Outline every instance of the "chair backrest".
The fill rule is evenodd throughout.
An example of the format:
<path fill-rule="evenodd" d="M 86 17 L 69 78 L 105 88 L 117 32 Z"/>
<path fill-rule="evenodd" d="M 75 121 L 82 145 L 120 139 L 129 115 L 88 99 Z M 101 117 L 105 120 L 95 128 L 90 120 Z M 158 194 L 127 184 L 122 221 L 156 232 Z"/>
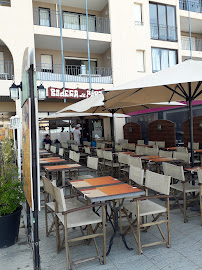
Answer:
<path fill-rule="evenodd" d="M 168 157 L 172 158 L 173 154 L 173 153 L 174 152 L 170 151 L 159 150 L 159 156 L 164 157 Z"/>
<path fill-rule="evenodd" d="M 75 151 L 74 150 L 74 144 L 71 144 L 71 150 Z"/>
<path fill-rule="evenodd" d="M 159 153 L 158 148 L 154 148 L 146 147 L 146 154 L 149 155 L 158 155 Z"/>
<path fill-rule="evenodd" d="M 42 178 L 43 184 L 43 188 L 45 192 L 53 196 L 53 186 L 50 180 L 48 179 L 44 176 Z"/>
<path fill-rule="evenodd" d="M 88 155 L 87 160 L 87 167 L 91 169 L 96 170 L 98 169 L 98 158 L 94 157 L 89 157 Z"/>
<path fill-rule="evenodd" d="M 129 179 L 133 181 L 137 184 L 141 186 L 143 186 L 144 176 L 144 170 L 141 169 L 141 168 L 133 166 L 134 165 L 131 165 L 129 171 Z"/>
<path fill-rule="evenodd" d="M 122 149 L 128 149 L 128 145 L 130 144 L 126 143 L 122 143 Z"/>
<path fill-rule="evenodd" d="M 56 146 L 52 146 L 51 144 L 50 151 L 51 152 L 55 154 L 56 152 Z"/>
<path fill-rule="evenodd" d="M 74 145 L 74 151 L 79 152 L 79 148 L 78 145 Z"/>
<path fill-rule="evenodd" d="M 74 152 L 73 153 L 73 160 L 78 163 L 79 163 L 80 159 L 80 153 Z"/>
<path fill-rule="evenodd" d="M 118 162 L 121 164 L 127 164 L 128 166 L 128 155 L 122 153 L 118 153 Z"/>
<path fill-rule="evenodd" d="M 45 148 L 48 152 L 50 148 L 50 144 L 45 144 Z"/>
<path fill-rule="evenodd" d="M 84 150 L 86 154 L 91 154 L 90 147 L 84 147 Z"/>
<path fill-rule="evenodd" d="M 101 143 L 100 146 L 101 149 L 104 149 L 105 147 L 105 143 Z"/>
<path fill-rule="evenodd" d="M 176 150 L 173 154 L 173 156 L 174 158 L 183 160 L 185 163 L 189 164 L 190 162 L 190 154 L 186 152 L 176 152 Z"/>
<path fill-rule="evenodd" d="M 126 139 L 119 139 L 119 144 L 123 144 L 128 143 L 128 140 Z"/>
<path fill-rule="evenodd" d="M 165 148 L 165 141 L 156 141 L 156 145 L 160 148 Z"/>
<path fill-rule="evenodd" d="M 91 142 L 85 141 L 83 143 L 84 145 L 89 147 L 90 145 L 91 147 Z"/>
<path fill-rule="evenodd" d="M 103 155 L 104 159 L 111 161 L 113 161 L 113 156 L 111 151 L 103 151 Z"/>
<path fill-rule="evenodd" d="M 145 181 L 145 187 L 152 189 L 152 190 L 165 195 L 169 195 L 170 189 L 171 176 L 164 175 L 152 172 L 152 171 L 147 170 L 146 172 Z"/>
<path fill-rule="evenodd" d="M 132 143 L 128 144 L 128 150 L 135 151 L 136 148 L 135 143 Z"/>
<path fill-rule="evenodd" d="M 185 147 L 176 147 L 176 151 L 179 152 L 188 153 L 188 149 Z"/>
<path fill-rule="evenodd" d="M 164 175 L 170 176 L 175 179 L 181 181 L 185 181 L 184 170 L 183 171 L 183 166 L 179 166 L 172 164 L 164 162 L 163 163 L 163 167 Z"/>
<path fill-rule="evenodd" d="M 154 141 L 148 141 L 148 145 L 153 145 L 151 146 L 155 145 L 156 142 Z"/>
<path fill-rule="evenodd" d="M 115 147 L 115 151 L 122 151 L 122 145 L 120 145 L 116 144 Z"/>
<path fill-rule="evenodd" d="M 104 159 L 102 158 L 104 158 L 103 154 L 103 150 L 99 149 L 96 149 L 97 153 L 97 157 L 100 158 Z"/>
<path fill-rule="evenodd" d="M 144 140 L 137 140 L 137 145 L 144 145 Z"/>
<path fill-rule="evenodd" d="M 198 150 L 199 148 L 199 142 L 194 142 L 193 145 L 193 150 Z M 188 143 L 188 147 L 190 150 L 191 146 L 190 142 L 188 142 Z"/>
<path fill-rule="evenodd" d="M 59 148 L 59 156 L 63 157 L 64 153 L 64 148 Z"/>
<path fill-rule="evenodd" d="M 53 188 L 54 198 L 57 204 L 61 206 L 62 210 L 62 211 L 66 211 L 67 209 L 66 210 L 66 205 L 65 200 L 64 193 L 63 189 L 61 189 L 55 186 L 53 186 Z"/>
<path fill-rule="evenodd" d="M 96 142 L 96 148 L 101 148 L 101 143 L 100 142 Z"/>
<path fill-rule="evenodd" d="M 62 142 L 61 143 L 62 148 L 68 149 L 68 143 Z"/>
<path fill-rule="evenodd" d="M 152 146 L 153 149 L 158 149 L 159 152 L 159 146 L 155 144 L 155 145 Z"/>
<path fill-rule="evenodd" d="M 201 185 L 202 183 L 202 169 L 198 169 L 197 173 L 198 175 L 198 181 Z"/>
<path fill-rule="evenodd" d="M 133 157 L 128 155 L 128 164 L 129 166 L 134 165 L 132 166 L 138 167 L 142 169 L 142 162 L 141 158 L 137 157 Z"/>
<path fill-rule="evenodd" d="M 74 160 L 74 151 L 70 150 L 69 153 L 69 159 Z"/>
<path fill-rule="evenodd" d="M 146 147 L 142 146 L 136 146 L 136 154 L 139 155 L 147 155 L 147 152 L 145 151 L 147 151 Z"/>

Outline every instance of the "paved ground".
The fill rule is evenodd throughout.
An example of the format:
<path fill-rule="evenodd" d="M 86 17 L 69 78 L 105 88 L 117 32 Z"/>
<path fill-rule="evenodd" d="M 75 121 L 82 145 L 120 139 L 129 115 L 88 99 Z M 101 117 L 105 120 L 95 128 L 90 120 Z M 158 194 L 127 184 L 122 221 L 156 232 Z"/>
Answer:
<path fill-rule="evenodd" d="M 92 261 L 81 265 L 77 265 L 77 270 L 108 270 L 121 269 L 154 270 L 158 269 L 169 270 L 173 269 L 192 270 L 202 269 L 202 229 L 199 216 L 190 218 L 188 223 L 184 224 L 183 221 L 183 217 L 179 209 L 171 210 L 171 242 L 172 246 L 169 249 L 164 246 L 157 246 L 144 249 L 142 255 L 137 255 L 137 250 L 135 241 L 131 234 L 127 234 L 127 241 L 130 246 L 134 248 L 133 252 L 126 250 L 123 244 L 119 238 L 116 238 L 110 254 L 107 258 L 107 265 L 99 265 L 98 261 Z M 0 250 L 0 270 L 29 270 L 33 269 L 32 262 L 32 255 L 30 247 L 26 243 L 26 237 L 24 228 L 21 228 L 18 243 L 10 248 Z M 64 248 L 58 255 L 56 252 L 56 244 L 54 232 L 48 239 L 45 235 L 44 209 L 40 214 L 40 243 L 41 265 L 41 270 L 65 270 L 65 252 Z M 95 254 L 93 245 L 88 246 L 83 245 L 70 248 L 72 258 L 79 259 L 86 255 Z M 159 233 L 156 228 L 151 228 L 148 233 L 142 233 L 142 243 L 143 243 L 159 239 Z M 107 244 L 112 233 L 112 229 L 109 223 L 107 226 Z M 101 241 L 98 241 L 99 246 L 101 247 Z"/>

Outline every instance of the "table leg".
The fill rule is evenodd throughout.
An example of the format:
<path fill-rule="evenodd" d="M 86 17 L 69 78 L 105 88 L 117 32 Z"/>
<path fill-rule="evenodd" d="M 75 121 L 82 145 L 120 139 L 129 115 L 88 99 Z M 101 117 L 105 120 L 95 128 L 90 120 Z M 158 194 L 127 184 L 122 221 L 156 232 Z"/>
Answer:
<path fill-rule="evenodd" d="M 111 238 L 109 243 L 109 247 L 107 252 L 106 255 L 108 256 L 111 250 L 113 243 L 114 238 L 117 236 L 121 236 L 123 242 L 125 246 L 129 251 L 133 250 L 133 248 L 129 248 L 126 242 L 125 236 L 120 232 L 119 223 L 119 219 L 118 215 L 120 207 L 122 206 L 123 202 L 123 200 L 121 204 L 121 205 L 115 206 L 113 207 L 114 215 L 115 218 L 114 219 L 115 224 L 114 225 L 114 232 Z"/>

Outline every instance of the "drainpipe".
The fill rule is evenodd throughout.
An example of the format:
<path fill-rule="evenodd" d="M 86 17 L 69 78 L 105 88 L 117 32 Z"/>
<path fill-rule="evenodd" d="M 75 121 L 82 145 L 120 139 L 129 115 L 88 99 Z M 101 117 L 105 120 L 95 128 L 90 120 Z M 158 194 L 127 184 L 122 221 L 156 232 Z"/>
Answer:
<path fill-rule="evenodd" d="M 85 0 L 86 16 L 86 26 L 87 38 L 87 42 L 88 56 L 88 60 L 89 76 L 89 90 L 92 90 L 91 83 L 91 75 L 90 60 L 90 52 L 89 37 L 89 31 L 88 16 L 88 7 L 87 0 Z"/>

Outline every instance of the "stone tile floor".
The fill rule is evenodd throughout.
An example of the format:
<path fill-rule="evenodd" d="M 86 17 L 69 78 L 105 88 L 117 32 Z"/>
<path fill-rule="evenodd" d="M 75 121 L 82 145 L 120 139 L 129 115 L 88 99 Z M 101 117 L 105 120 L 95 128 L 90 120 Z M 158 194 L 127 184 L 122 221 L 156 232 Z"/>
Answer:
<path fill-rule="evenodd" d="M 129 270 L 135 269 L 140 270 L 156 270 L 160 269 L 165 270 L 179 269 L 184 270 L 195 270 L 202 269 L 202 228 L 200 225 L 200 217 L 198 216 L 190 218 L 188 223 L 184 224 L 183 221 L 183 217 L 179 209 L 171 210 L 171 247 L 167 248 L 162 245 L 144 249 L 142 255 L 137 255 L 137 250 L 135 241 L 131 234 L 128 234 L 126 238 L 129 246 L 134 248 L 133 252 L 126 250 L 122 242 L 119 238 L 115 239 L 111 252 L 107 258 L 107 265 L 100 265 L 96 260 L 75 266 L 77 270 L 112 270 L 116 269 L 120 270 L 124 269 Z M 13 246 L 6 249 L 0 249 L 0 270 L 29 270 L 33 269 L 32 262 L 32 253 L 30 247 L 26 243 L 25 228 L 20 228 L 19 242 Z M 65 248 L 58 255 L 56 252 L 56 243 L 54 233 L 47 238 L 45 235 L 45 229 L 44 210 L 42 209 L 39 216 L 40 240 L 41 270 L 65 270 Z M 91 246 L 85 245 L 76 246 L 71 248 L 71 253 L 72 259 L 78 259 L 95 253 L 94 247 L 91 243 Z M 153 227 L 146 233 L 142 233 L 142 244 L 151 241 L 158 241 L 160 235 L 157 228 Z M 111 226 L 108 222 L 106 227 L 107 233 L 107 246 L 112 232 Z M 99 240 L 97 245 L 102 246 L 101 240 Z"/>

